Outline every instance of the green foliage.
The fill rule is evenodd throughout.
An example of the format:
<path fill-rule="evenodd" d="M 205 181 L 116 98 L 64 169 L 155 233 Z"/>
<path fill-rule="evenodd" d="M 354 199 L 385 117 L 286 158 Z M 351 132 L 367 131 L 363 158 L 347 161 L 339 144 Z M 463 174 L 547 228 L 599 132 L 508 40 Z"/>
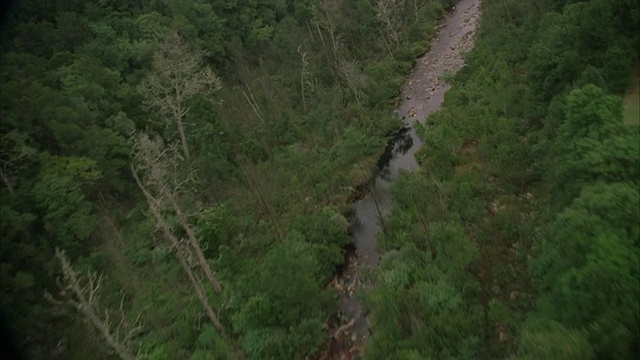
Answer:
<path fill-rule="evenodd" d="M 197 339 L 197 349 L 190 357 L 191 360 L 207 360 L 228 359 L 232 357 L 232 350 L 227 342 L 221 338 L 213 326 L 206 324 Z"/>
<path fill-rule="evenodd" d="M 229 208 L 223 205 L 218 207 L 214 207 L 207 210 L 200 215 L 197 221 L 196 230 L 200 240 L 208 251 L 209 257 L 215 257 L 215 253 L 219 246 L 228 243 L 231 237 L 232 228 L 229 219 L 231 215 Z"/>
<path fill-rule="evenodd" d="M 418 131 L 425 143 L 417 156 L 423 171 L 400 177 L 392 187 L 394 213 L 385 222 L 385 233 L 377 241 L 384 254 L 375 289 L 369 295 L 373 330 L 366 354 L 372 358 L 473 358 L 479 355 L 489 358 L 555 359 L 632 358 L 638 351 L 638 265 L 640 151 L 637 131 L 622 124 L 620 95 L 626 86 L 637 53 L 638 37 L 637 5 L 627 1 L 551 1 L 534 3 L 508 1 L 482 1 L 482 22 L 474 49 L 467 57 L 467 66 L 450 80 L 454 87 L 447 93 L 443 109 L 427 118 L 427 126 Z M 419 267 L 429 271 L 420 278 L 410 264 L 415 252 L 424 258 Z M 414 301 L 408 289 L 425 289 L 429 295 Z M 442 324 L 437 316 L 451 310 L 450 323 Z M 439 312 L 421 318 L 420 305 Z M 468 314 L 469 322 L 457 322 L 460 313 Z M 526 258 L 532 260 L 528 270 Z"/>
<path fill-rule="evenodd" d="M 629 29 L 637 29 L 640 24 L 637 14 L 637 6 L 626 0 L 613 1 L 593 0 L 573 3 L 566 6 L 561 13 L 551 12 L 545 14 L 540 24 L 539 40 L 531 49 L 529 60 L 531 83 L 536 95 L 546 102 L 572 84 L 589 64 L 601 64 L 602 74 L 609 90 L 616 93 L 622 92 L 626 88 L 628 72 L 636 58 L 635 48 L 638 44 L 638 35 Z M 625 7 L 628 12 L 624 12 Z"/>
<path fill-rule="evenodd" d="M 640 147 L 637 140 L 637 134 L 622 123 L 622 103 L 619 97 L 605 95 L 603 91 L 594 85 L 588 85 L 581 89 L 574 90 L 569 96 L 567 101 L 566 120 L 560 127 L 556 144 L 556 153 L 561 154 L 556 165 L 554 182 L 558 187 L 558 194 L 564 198 L 576 196 L 579 189 L 595 180 L 600 180 L 611 182 L 636 181 L 640 176 L 640 170 L 632 164 L 640 163 Z"/>
<path fill-rule="evenodd" d="M 141 349 L 142 357 L 147 360 L 164 360 L 170 358 L 169 350 L 167 344 L 159 344 L 149 345 L 145 344 Z"/>
<path fill-rule="evenodd" d="M 291 233 L 299 232 L 298 236 L 303 237 L 304 241 L 312 245 L 311 251 L 319 265 L 319 274 L 322 282 L 328 282 L 332 276 L 336 267 L 344 262 L 344 247 L 348 244 L 350 240 L 347 234 L 347 223 L 343 216 L 334 208 L 326 207 L 307 215 L 295 215 L 291 220 Z"/>
<path fill-rule="evenodd" d="M 21 1 L 4 17 L 0 71 L 2 121 L 0 125 L 0 255 L 1 305 L 21 344 L 34 359 L 60 357 L 109 359 L 99 340 L 66 313 L 54 315 L 42 292 L 56 290 L 52 248 L 65 248 L 78 268 L 104 271 L 105 307 L 123 307 L 131 317 L 141 312 L 145 331 L 140 337 L 142 359 L 291 358 L 311 356 L 325 337 L 321 325 L 334 306 L 326 287 L 349 241 L 342 212 L 350 187 L 367 180 L 388 134 L 400 121 L 389 116 L 391 105 L 416 57 L 430 47 L 425 37 L 434 34 L 436 22 L 456 1 L 394 2 L 399 41 L 394 45 L 373 1 L 155 1 L 45 2 Z M 366 354 L 377 359 L 508 357 L 517 344 L 494 345 L 495 322 L 504 323 L 519 342 L 522 358 L 590 358 L 608 353 L 623 359 L 637 343 L 637 259 L 638 205 L 638 136 L 619 123 L 619 101 L 607 94 L 623 90 L 639 44 L 637 3 L 633 0 L 547 1 L 485 1 L 476 50 L 468 56 L 468 66 L 455 77 L 443 111 L 431 117 L 424 133 L 425 151 L 418 155 L 425 172 L 401 177 L 392 189 L 395 210 L 379 243 L 386 253 L 371 300 L 372 337 Z M 229 332 L 225 338 L 204 323 L 198 302 L 148 214 L 129 171 L 131 134 L 141 130 L 164 134 L 164 128 L 143 107 L 137 88 L 148 73 L 159 40 L 168 31 L 176 31 L 192 47 L 205 49 L 204 63 L 222 77 L 225 87 L 212 102 L 208 93 L 193 98 L 186 104 L 186 137 L 194 153 L 176 172 L 193 180 L 177 189 L 209 263 L 223 285 L 222 294 L 205 294 Z M 508 258 L 518 244 L 521 265 L 534 242 L 540 244 L 530 271 L 536 291 L 543 294 L 537 314 L 548 327 L 521 327 L 520 302 L 488 294 L 496 281 L 502 289 L 525 291 L 527 280 L 513 284 Z M 544 193 L 550 187 L 553 201 L 548 212 Z M 535 194 L 532 201 L 522 200 L 530 189 Z"/>
<path fill-rule="evenodd" d="M 522 336 L 520 354 L 515 358 L 519 360 L 532 359 L 551 358 L 561 360 L 595 359 L 592 348 L 587 339 L 584 335 L 577 331 L 568 329 L 557 323 L 547 323 L 542 326 L 540 324 L 538 330 L 529 331 L 525 331 Z"/>
<path fill-rule="evenodd" d="M 321 327 L 324 317 L 322 309 L 327 306 L 330 296 L 326 291 L 322 290 L 318 282 L 319 266 L 312 254 L 312 246 L 304 242 L 299 233 L 290 233 L 284 243 L 275 246 L 265 257 L 263 261 L 246 280 L 245 284 L 237 289 L 249 297 L 233 316 L 234 329 L 242 335 L 242 344 L 248 358 L 290 358 L 312 352 L 321 344 L 323 337 Z M 317 294 L 309 298 L 308 294 Z"/>
<path fill-rule="evenodd" d="M 482 335 L 478 326 L 482 317 L 480 308 L 467 306 L 464 288 L 468 285 L 449 282 L 449 276 L 440 269 L 432 264 L 427 254 L 411 245 L 406 245 L 400 250 L 387 253 L 381 262 L 381 272 L 377 278 L 375 287 L 371 292 L 369 300 L 372 311 L 369 321 L 374 329 L 366 349 L 365 355 L 372 358 L 391 359 L 400 356 L 415 356 L 419 354 L 423 358 L 474 358 L 477 344 Z"/>
<path fill-rule="evenodd" d="M 551 329 L 542 330 L 534 325 L 525 331 L 521 344 L 522 358 L 538 358 L 542 356 L 562 358 L 634 358 L 640 336 L 636 325 L 639 318 L 637 282 L 640 275 L 637 269 L 639 265 L 637 239 L 639 235 L 637 205 L 640 201 L 637 189 L 638 185 L 640 159 L 638 134 L 623 124 L 621 98 L 608 94 L 602 87 L 619 93 L 625 88 L 629 67 L 626 51 L 617 48 L 637 41 L 636 34 L 631 38 L 612 20 L 614 11 L 608 2 L 592 1 L 566 7 L 558 22 L 567 21 L 573 25 L 566 28 L 587 39 L 582 46 L 580 40 L 572 47 L 583 53 L 589 47 L 590 54 L 580 53 L 583 62 L 590 57 L 600 57 L 604 60 L 602 68 L 587 67 L 577 85 L 587 84 L 570 92 L 560 111 L 552 115 L 555 123 L 547 123 L 547 128 L 554 126 L 553 147 L 549 154 L 555 160 L 549 172 L 549 181 L 554 197 L 554 215 L 548 226 L 544 239 L 537 250 L 537 257 L 531 264 L 531 274 L 537 289 L 541 294 L 537 316 L 544 321 L 552 323 Z M 596 37 L 619 36 L 611 47 L 594 50 L 591 41 Z M 582 23 L 587 17 L 597 17 L 604 28 L 596 32 Z M 560 338 L 565 342 L 570 345 L 559 345 Z"/>
<path fill-rule="evenodd" d="M 86 198 L 82 190 L 82 186 L 86 186 L 100 177 L 100 173 L 94 169 L 95 161 L 84 158 L 50 158 L 42 161 L 48 163 L 40 176 L 40 180 L 33 186 L 33 194 L 35 199 L 44 212 L 44 226 L 47 233 L 56 238 L 60 246 L 71 251 L 70 256 L 74 258 L 79 255 L 82 247 L 82 241 L 89 237 L 93 231 L 96 224 L 96 218 L 93 212 L 93 206 Z"/>
<path fill-rule="evenodd" d="M 193 0 L 46 4 L 25 0 L 6 16 L 0 72 L 3 95 L 0 100 L 3 120 L 0 125 L 2 177 L 2 258 L 3 307 L 21 330 L 18 336 L 42 358 L 62 339 L 67 318 L 45 316 L 41 289 L 55 289 L 50 250 L 55 246 L 63 247 L 81 267 L 97 267 L 109 275 L 104 286 L 131 299 L 123 307 L 144 310 L 153 320 L 145 319 L 144 356 L 162 358 L 210 353 L 192 331 L 179 331 L 178 327 L 192 328 L 199 312 L 179 317 L 176 311 L 193 300 L 178 274 L 172 254 L 138 206 L 140 199 L 129 172 L 131 134 L 142 129 L 163 134 L 156 118 L 141 108 L 142 97 L 136 90 L 149 71 L 159 40 L 167 31 L 177 31 L 191 46 L 206 49 L 204 61 L 224 78 L 225 92 L 213 103 L 205 93 L 188 101 L 186 138 L 193 148 L 193 158 L 179 170 L 201 182 L 184 184 L 179 190 L 185 206 L 210 263 L 224 280 L 225 295 L 243 293 L 242 301 L 260 297 L 301 307 L 302 299 L 280 299 L 276 293 L 259 287 L 244 289 L 243 279 L 256 274 L 256 265 L 278 278 L 283 271 L 272 260 L 262 263 L 264 255 L 276 250 L 272 230 L 278 226 L 297 239 L 314 269 L 298 272 L 307 293 L 323 300 L 302 307 L 308 319 L 290 330 L 291 317 L 265 325 L 278 330 L 263 348 L 246 339 L 262 339 L 263 325 L 246 325 L 237 335 L 254 354 L 310 354 L 322 339 L 321 327 L 329 307 L 324 287 L 343 258 L 343 246 L 349 242 L 341 212 L 349 187 L 367 177 L 387 133 L 398 124 L 388 116 L 389 104 L 410 64 L 397 62 L 381 49 L 378 19 L 370 2 L 346 3 L 334 9 L 322 9 L 308 2 L 212 2 Z M 301 50 L 307 54 L 306 110 L 302 108 L 298 74 Z M 247 180 L 238 161 L 246 157 L 253 161 L 261 178 Z M 65 358 L 82 346 L 82 332 L 75 328 Z M 351 88 L 341 63 L 360 79 Z M 234 314 L 222 306 L 221 321 L 229 324 Z M 324 41 L 334 35 L 340 48 L 333 52 Z M 214 298 L 236 310 L 245 304 Z M 298 252 L 284 252 L 272 257 L 299 257 Z M 383 62 L 393 69 L 393 85 L 389 80 Z M 176 295 L 168 296 L 167 281 L 176 287 Z M 373 79 L 366 74 L 372 67 L 381 69 Z M 46 342 L 43 335 L 60 333 Z M 407 20 L 415 30 L 419 21 Z M 119 220 L 109 217 L 114 208 Z"/>
<path fill-rule="evenodd" d="M 640 199 L 636 188 L 624 184 L 598 184 L 583 188 L 580 196 L 574 200 L 573 204 L 558 214 L 550 230 L 548 239 L 542 244 L 541 255 L 532 266 L 539 287 L 549 293 L 541 298 L 541 311 L 547 316 L 570 328 L 583 328 L 597 354 L 614 354 L 625 359 L 627 351 L 633 347 L 638 338 L 636 323 L 640 317 L 636 304 L 640 294 L 637 290 L 638 269 L 639 264 L 637 239 L 640 234 L 638 221 L 640 217 L 637 208 L 629 208 L 626 204 L 638 203 Z"/>

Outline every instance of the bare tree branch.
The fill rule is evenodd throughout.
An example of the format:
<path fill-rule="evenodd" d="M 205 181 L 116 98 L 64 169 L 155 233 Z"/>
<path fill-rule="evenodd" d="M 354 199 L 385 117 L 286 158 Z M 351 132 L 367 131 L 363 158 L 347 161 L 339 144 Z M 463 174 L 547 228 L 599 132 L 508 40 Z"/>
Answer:
<path fill-rule="evenodd" d="M 401 36 L 401 17 L 400 13 L 405 5 L 405 0 L 378 0 L 377 3 L 376 16 L 381 20 L 385 27 L 386 35 L 396 47 L 400 44 Z"/>
<path fill-rule="evenodd" d="M 166 200 L 170 209 L 174 211 L 180 224 L 186 233 L 190 244 L 190 248 L 196 256 L 199 265 L 213 289 L 217 292 L 221 291 L 220 285 L 208 264 L 196 235 L 189 223 L 187 217 L 182 210 L 176 195 L 175 187 L 168 183 L 168 177 L 172 172 L 175 173 L 177 161 L 172 150 L 163 148 L 163 144 L 158 140 L 152 140 L 146 134 L 142 133 L 137 138 L 134 146 L 135 156 L 146 176 L 144 182 L 138 177 L 137 172 L 132 165 L 132 171 L 137 182 L 150 206 L 154 206 L 160 214 L 162 200 Z M 151 194 L 149 188 L 153 188 L 155 195 Z M 173 167 L 175 171 L 169 171 Z"/>
<path fill-rule="evenodd" d="M 156 220 L 157 225 L 163 234 L 165 238 L 169 241 L 180 264 L 187 275 L 197 295 L 207 314 L 215 327 L 223 334 L 225 330 L 215 313 L 209 304 L 203 291 L 201 283 L 197 279 L 193 272 L 189 263 L 190 252 L 182 242 L 172 233 L 169 225 L 160 212 L 159 204 L 147 190 L 137 174 L 134 167 L 131 166 L 133 176 L 137 184 L 147 199 L 150 209 Z"/>
<path fill-rule="evenodd" d="M 358 104 L 361 100 L 361 98 L 364 94 L 363 90 L 367 83 L 367 78 L 360 70 L 357 63 L 348 61 L 343 58 L 340 58 L 339 63 L 339 68 L 342 75 L 345 79 L 348 87 L 350 88 L 354 95 Z"/>
<path fill-rule="evenodd" d="M 199 94 L 212 94 L 221 89 L 222 85 L 221 81 L 210 68 L 204 66 L 204 61 L 206 54 L 202 49 L 189 46 L 175 31 L 171 31 L 165 37 L 160 47 L 154 55 L 152 64 L 153 68 L 141 84 L 138 89 L 144 98 L 143 104 L 146 109 L 155 110 L 163 117 L 167 125 L 176 124 L 185 157 L 189 160 L 190 154 L 184 127 L 184 119 L 189 110 L 187 103 L 190 99 Z"/>
<path fill-rule="evenodd" d="M 196 262 L 215 291 L 220 293 L 221 287 L 210 268 L 193 230 L 189 224 L 186 216 L 180 206 L 175 193 L 167 182 L 168 170 L 169 165 L 176 163 L 171 151 L 164 150 L 160 140 L 151 140 L 146 134 L 142 134 L 137 137 L 134 147 L 140 167 L 146 175 L 144 181 L 140 179 L 137 169 L 131 164 L 132 174 L 138 186 L 142 192 L 156 221 L 157 227 L 168 241 L 177 259 L 189 278 L 193 288 L 213 325 L 223 334 L 225 330 L 208 302 L 201 283 L 192 270 L 193 257 L 195 254 Z M 171 227 L 162 214 L 163 206 L 163 200 L 167 201 L 169 209 L 173 210 L 187 235 L 187 240 L 180 239 L 172 232 Z M 152 187 L 155 195 L 150 191 Z"/>
<path fill-rule="evenodd" d="M 120 319 L 118 325 L 114 328 L 112 327 L 111 314 L 108 310 L 104 310 L 104 316 L 100 317 L 99 301 L 97 293 L 102 283 L 103 278 L 92 271 L 87 274 L 86 284 L 83 285 L 79 275 L 72 267 L 70 262 L 63 251 L 56 249 L 55 255 L 61 266 L 63 278 L 60 282 L 61 286 L 60 297 L 65 300 L 55 299 L 50 293 L 45 293 L 45 297 L 54 304 L 59 305 L 66 303 L 71 305 L 79 311 L 85 318 L 101 335 L 110 347 L 114 349 L 120 358 L 124 360 L 134 360 L 135 357 L 130 350 L 131 340 L 142 331 L 142 326 L 139 315 L 133 324 L 127 323 L 122 301 L 116 316 Z M 120 336 L 121 331 L 125 332 L 125 337 Z"/>

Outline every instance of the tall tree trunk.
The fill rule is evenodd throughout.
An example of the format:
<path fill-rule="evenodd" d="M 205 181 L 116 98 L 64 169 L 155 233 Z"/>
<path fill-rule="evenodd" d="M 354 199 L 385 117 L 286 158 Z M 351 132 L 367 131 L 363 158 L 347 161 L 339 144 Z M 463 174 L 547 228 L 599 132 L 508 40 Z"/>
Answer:
<path fill-rule="evenodd" d="M 134 360 L 136 356 L 129 350 L 128 341 L 140 332 L 143 326 L 136 322 L 133 326 L 129 327 L 124 320 L 124 314 L 121 322 L 113 329 L 109 317 L 109 313 L 105 311 L 105 317 L 101 318 L 98 314 L 99 310 L 97 307 L 98 299 L 97 292 L 103 280 L 94 273 L 90 273 L 86 285 L 81 285 L 79 275 L 72 267 L 70 262 L 63 251 L 56 249 L 56 255 L 62 269 L 65 288 L 60 293 L 67 299 L 64 301 L 55 300 L 48 292 L 45 297 L 55 304 L 61 304 L 65 302 L 74 306 L 99 333 L 107 343 L 118 355 L 122 360 Z M 122 330 L 124 330 L 124 337 L 122 337 Z M 75 299 L 71 296 L 75 294 Z"/>
<path fill-rule="evenodd" d="M 183 121 L 182 117 L 178 117 L 177 120 L 177 125 L 182 145 L 184 154 L 186 159 L 190 159 L 190 154 L 185 133 Z"/>
<path fill-rule="evenodd" d="M 151 70 L 138 87 L 138 91 L 143 97 L 143 107 L 147 109 L 154 109 L 162 116 L 167 124 L 176 124 L 181 141 L 185 159 L 191 158 L 184 127 L 185 116 L 189 109 L 187 105 L 189 100 L 198 95 L 210 94 L 219 90 L 222 86 L 221 80 L 215 75 L 211 69 L 203 65 L 207 53 L 199 47 L 193 47 L 188 44 L 174 31 L 170 31 L 166 35 L 159 48 L 154 53 Z"/>
<path fill-rule="evenodd" d="M 196 255 L 199 264 L 212 287 L 217 292 L 221 292 L 221 287 L 219 283 L 210 268 L 208 264 L 193 230 L 187 221 L 186 217 L 182 211 L 174 195 L 165 187 L 163 190 L 163 194 L 170 202 L 174 210 L 181 225 L 186 233 L 192 248 Z"/>
<path fill-rule="evenodd" d="M 185 271 L 197 295 L 209 318 L 216 329 L 224 336 L 225 330 L 215 313 L 208 302 L 208 301 L 200 283 L 195 276 L 189 265 L 186 261 L 184 254 L 179 254 L 180 250 L 176 250 L 176 255 L 181 265 Z"/>
<path fill-rule="evenodd" d="M 121 359 L 126 360 L 134 360 L 135 356 L 122 344 L 114 337 L 106 323 L 98 316 L 95 310 L 91 305 L 82 303 L 84 304 L 79 304 L 78 309 L 91 323 L 100 332 L 103 337 L 107 342 L 116 352 Z M 76 292 L 76 289 L 73 290 Z"/>
<path fill-rule="evenodd" d="M 307 108 L 305 94 L 305 78 L 307 71 L 306 66 L 307 68 L 308 63 L 306 59 L 306 52 L 302 52 L 301 49 L 301 44 L 298 48 L 298 52 L 301 56 L 301 69 L 300 80 L 301 96 L 303 107 L 303 111 L 306 115 L 307 111 Z"/>
<path fill-rule="evenodd" d="M 157 224 L 167 239 L 176 250 L 175 253 L 181 265 L 187 274 L 198 297 L 207 314 L 215 327 L 224 335 L 224 328 L 213 310 L 207 300 L 201 285 L 196 278 L 186 259 L 186 249 L 171 231 L 169 226 L 160 212 L 158 202 L 146 189 L 140 180 L 134 168 L 132 167 L 132 173 L 137 184 L 143 193 L 154 216 Z M 215 291 L 220 291 L 219 284 L 217 290 L 213 287 Z"/>

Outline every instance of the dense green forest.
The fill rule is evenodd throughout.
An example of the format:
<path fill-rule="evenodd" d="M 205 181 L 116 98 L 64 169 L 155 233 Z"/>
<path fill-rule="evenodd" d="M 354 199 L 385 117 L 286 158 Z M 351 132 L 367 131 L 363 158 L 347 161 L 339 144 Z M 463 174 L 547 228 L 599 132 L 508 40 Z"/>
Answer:
<path fill-rule="evenodd" d="M 422 171 L 406 175 L 393 185 L 394 211 L 387 223 L 387 233 L 377 241 L 384 254 L 369 301 L 373 328 L 366 354 L 369 359 L 636 359 L 640 351 L 639 218 L 640 143 L 638 126 L 624 125 L 621 95 L 635 78 L 631 78 L 638 60 L 639 30 L 638 2 L 625 0 L 555 1 L 482 0 L 482 18 L 474 51 L 468 57 L 466 67 L 455 77 L 442 110 L 428 119 L 422 134 L 425 144 L 418 156 Z"/>
<path fill-rule="evenodd" d="M 322 324 L 336 307 L 328 284 L 337 265 L 344 261 L 348 222 L 343 215 L 351 189 L 369 177 L 390 133 L 400 122 L 391 116 L 394 97 L 417 56 L 425 52 L 436 21 L 454 1 L 328 1 L 258 0 L 28 1 L 15 1 L 3 18 L 1 66 L 1 267 L 3 316 L 25 356 L 35 359 L 139 358 L 152 359 L 300 358 L 314 354 L 326 337 Z"/>
<path fill-rule="evenodd" d="M 456 0 L 158 0 L 14 1 L 2 21 L 0 65 L 0 274 L 2 319 L 24 357 L 31 359 L 300 359 L 316 357 L 327 336 L 324 325 L 337 306 L 330 283 L 350 241 L 346 211 L 353 189 L 370 178 L 392 132 L 402 123 L 391 115 L 395 98 L 416 58 L 427 50 L 437 23 Z M 464 69 L 454 77 L 442 110 L 428 118 L 420 133 L 426 143 L 419 155 L 420 171 L 404 175 L 392 186 L 393 211 L 377 244 L 384 257 L 372 276 L 376 286 L 362 296 L 370 312 L 371 335 L 363 355 L 368 359 L 635 359 L 640 351 L 639 307 L 640 171 L 639 127 L 623 123 L 623 95 L 638 64 L 640 18 L 635 0 L 483 0 L 480 28 Z"/>

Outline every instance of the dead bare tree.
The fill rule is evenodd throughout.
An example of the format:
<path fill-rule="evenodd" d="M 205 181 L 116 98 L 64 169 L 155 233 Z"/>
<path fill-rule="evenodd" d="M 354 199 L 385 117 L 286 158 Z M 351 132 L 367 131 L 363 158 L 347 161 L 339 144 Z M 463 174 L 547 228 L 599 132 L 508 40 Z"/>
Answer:
<path fill-rule="evenodd" d="M 143 193 L 146 199 L 150 209 L 155 219 L 158 228 L 169 242 L 181 266 L 187 275 L 203 307 L 212 323 L 221 334 L 225 334 L 225 330 L 212 308 L 207 299 L 201 283 L 197 278 L 190 265 L 189 258 L 190 249 L 188 249 L 188 245 L 178 239 L 173 233 L 169 225 L 161 212 L 160 203 L 149 193 L 132 166 L 132 173 L 137 184 Z"/>
<path fill-rule="evenodd" d="M 259 109 L 259 106 L 257 102 L 254 97 L 250 87 L 247 83 L 246 85 L 247 89 L 247 91 L 243 91 L 244 96 L 247 101 L 258 118 L 260 120 L 263 127 L 266 128 L 267 126 L 266 122 Z"/>
<path fill-rule="evenodd" d="M 337 32 L 333 19 L 339 11 L 339 5 L 334 1 L 324 0 L 319 2 L 319 6 L 324 15 L 322 23 L 316 21 L 315 23 L 317 32 L 321 41 L 321 46 L 333 75 L 335 84 L 339 86 L 343 95 L 343 102 L 346 102 L 346 92 L 350 89 L 356 99 L 356 102 L 360 102 L 364 93 L 362 90 L 366 87 L 367 79 L 365 75 L 361 72 L 356 61 L 350 61 L 346 59 L 348 52 L 346 49 L 344 37 L 341 33 Z M 305 68 L 304 63 L 306 53 L 303 53 L 303 71 Z M 309 26 L 310 35 L 313 34 Z"/>
<path fill-rule="evenodd" d="M 321 24 L 319 21 L 315 21 L 315 27 L 319 37 L 322 50 L 332 74 L 335 84 L 339 86 L 342 92 L 344 93 L 344 86 L 342 82 L 339 66 L 341 57 L 341 53 L 344 47 L 344 40 L 342 34 L 336 32 L 336 28 L 333 21 L 333 18 L 336 11 L 336 4 L 328 1 L 321 1 L 319 4 L 324 14 L 324 19 Z M 327 39 L 325 41 L 325 34 Z"/>
<path fill-rule="evenodd" d="M 84 316 L 86 321 L 97 330 L 107 343 L 118 355 L 122 360 L 132 360 L 136 359 L 131 350 L 131 340 L 143 330 L 139 315 L 132 324 L 127 321 L 124 312 L 124 297 L 122 298 L 119 309 L 115 312 L 106 310 L 102 312 L 99 307 L 99 300 L 98 291 L 102 283 L 102 277 L 91 271 L 87 275 L 86 282 L 82 281 L 81 277 L 74 269 L 63 251 L 56 249 L 55 255 L 61 266 L 63 277 L 61 283 L 60 299 L 56 299 L 50 293 L 44 293 L 47 299 L 57 305 L 70 304 L 80 313 Z"/>
<path fill-rule="evenodd" d="M 385 30 L 384 39 L 388 38 L 393 44 L 395 49 L 399 46 L 401 39 L 401 11 L 405 5 L 405 0 L 378 0 L 377 3 L 376 14 L 379 20 L 383 23 Z"/>
<path fill-rule="evenodd" d="M 171 176 L 175 176 L 178 164 L 177 151 L 171 147 L 165 147 L 159 139 L 154 140 L 142 132 L 137 138 L 134 146 L 135 154 L 138 164 L 138 168 L 131 166 L 132 173 L 136 183 L 142 192 L 155 219 L 157 226 L 171 246 L 181 266 L 187 275 L 203 307 L 214 326 L 224 335 L 224 328 L 208 301 L 201 283 L 192 269 L 191 263 L 192 255 L 195 255 L 198 265 L 204 274 L 212 288 L 217 292 L 221 291 L 220 285 L 209 266 L 193 230 L 188 223 L 187 218 L 180 206 L 177 197 L 177 192 L 181 182 L 176 180 L 170 181 Z M 165 208 L 172 209 L 188 237 L 184 241 L 178 238 L 173 232 L 169 224 L 162 213 Z M 139 178 L 138 171 L 142 171 L 145 175 L 144 181 Z"/>
<path fill-rule="evenodd" d="M 297 50 L 301 57 L 301 67 L 300 80 L 301 96 L 303 105 L 303 109 L 306 114 L 307 111 L 306 98 L 305 89 L 313 90 L 317 86 L 314 81 L 313 77 L 308 69 L 309 63 L 307 56 L 307 52 L 301 51 L 302 45 L 300 45 Z"/>
<path fill-rule="evenodd" d="M 153 109 L 159 112 L 168 126 L 176 124 L 180 138 L 184 155 L 188 160 L 190 154 L 186 137 L 184 119 L 189 110 L 187 103 L 194 96 L 200 94 L 214 93 L 222 87 L 221 81 L 209 67 L 204 66 L 205 53 L 202 49 L 189 46 L 176 32 L 170 31 L 165 37 L 159 48 L 154 55 L 152 66 L 152 70 L 143 81 L 138 89 L 144 98 L 144 106 L 148 109 Z"/>
<path fill-rule="evenodd" d="M 358 66 L 357 62 L 348 61 L 343 58 L 341 58 L 339 62 L 339 68 L 342 75 L 346 82 L 347 86 L 352 92 L 358 103 L 361 101 L 362 96 L 364 96 L 363 90 L 366 86 L 367 82 L 367 78 L 362 72 Z"/>
<path fill-rule="evenodd" d="M 155 206 L 161 209 L 165 206 L 174 212 L 180 224 L 186 233 L 190 251 L 195 255 L 199 266 L 215 292 L 221 292 L 221 287 L 207 262 L 199 242 L 192 228 L 189 224 L 186 214 L 183 212 L 179 203 L 177 193 L 181 183 L 176 177 L 178 172 L 178 157 L 174 148 L 170 147 L 165 148 L 160 139 L 151 140 L 148 135 L 142 133 L 137 138 L 134 145 L 135 156 L 139 168 L 132 167 L 132 172 L 150 207 Z M 141 171 L 145 174 L 144 181 L 140 181 L 137 171 Z M 175 178 L 170 181 L 171 176 Z"/>

